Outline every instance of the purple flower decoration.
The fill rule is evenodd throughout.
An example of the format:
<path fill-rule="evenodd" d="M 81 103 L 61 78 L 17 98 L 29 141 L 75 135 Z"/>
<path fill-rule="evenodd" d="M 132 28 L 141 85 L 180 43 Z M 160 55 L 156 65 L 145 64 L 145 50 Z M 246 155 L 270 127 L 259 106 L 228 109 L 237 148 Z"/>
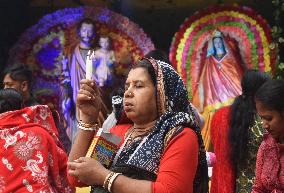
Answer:
<path fill-rule="evenodd" d="M 110 14 L 108 10 L 104 10 L 101 12 L 102 13 L 98 15 L 98 20 L 102 22 L 107 23 L 110 19 Z"/>
<path fill-rule="evenodd" d="M 39 52 L 37 54 L 36 52 L 36 57 L 37 61 L 41 67 L 47 70 L 51 70 L 54 68 L 56 60 L 59 55 L 61 51 L 61 47 L 58 38 L 55 38 L 53 41 L 47 44 L 43 45 Z"/>

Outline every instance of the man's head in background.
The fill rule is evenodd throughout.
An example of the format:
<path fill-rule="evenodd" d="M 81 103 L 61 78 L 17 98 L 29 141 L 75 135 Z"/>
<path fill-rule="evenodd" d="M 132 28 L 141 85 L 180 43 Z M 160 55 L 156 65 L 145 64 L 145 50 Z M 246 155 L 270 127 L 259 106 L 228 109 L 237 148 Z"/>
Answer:
<path fill-rule="evenodd" d="M 31 88 L 33 76 L 31 71 L 26 65 L 20 64 L 16 64 L 18 65 L 9 66 L 4 72 L 3 87 L 4 89 L 9 88 L 13 88 L 22 94 L 24 101 L 26 101 L 30 99 L 31 95 Z"/>

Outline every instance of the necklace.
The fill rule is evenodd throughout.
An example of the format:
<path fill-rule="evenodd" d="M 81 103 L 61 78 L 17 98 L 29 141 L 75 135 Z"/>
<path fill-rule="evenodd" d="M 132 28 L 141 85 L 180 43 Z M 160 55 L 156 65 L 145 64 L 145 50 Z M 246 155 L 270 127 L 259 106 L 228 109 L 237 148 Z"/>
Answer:
<path fill-rule="evenodd" d="M 142 138 L 148 134 L 153 128 L 156 122 L 156 120 L 153 121 L 147 124 L 143 125 L 138 125 L 134 124 L 127 134 L 126 132 L 125 139 L 127 139 L 126 145 L 127 144 L 128 144 L 135 140 L 136 138 L 137 140 Z"/>

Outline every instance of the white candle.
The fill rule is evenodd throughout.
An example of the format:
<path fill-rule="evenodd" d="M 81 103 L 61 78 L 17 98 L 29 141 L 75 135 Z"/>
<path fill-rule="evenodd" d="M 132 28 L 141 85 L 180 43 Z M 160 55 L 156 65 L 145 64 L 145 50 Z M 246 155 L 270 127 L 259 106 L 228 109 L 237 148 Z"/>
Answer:
<path fill-rule="evenodd" d="M 92 75 L 93 67 L 91 56 L 91 51 L 88 51 L 87 57 L 86 60 L 86 79 L 92 80 L 90 79 L 92 79 Z"/>

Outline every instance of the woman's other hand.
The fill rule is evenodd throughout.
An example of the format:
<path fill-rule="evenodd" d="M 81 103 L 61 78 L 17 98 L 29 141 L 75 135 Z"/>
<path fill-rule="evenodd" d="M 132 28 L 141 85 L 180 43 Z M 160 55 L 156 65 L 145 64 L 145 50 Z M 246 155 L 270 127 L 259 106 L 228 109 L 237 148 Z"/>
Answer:
<path fill-rule="evenodd" d="M 100 93 L 97 86 L 96 85 L 95 81 L 93 80 L 82 79 L 80 82 L 80 89 L 78 93 L 77 98 L 76 104 L 78 108 L 80 111 L 80 120 L 81 120 L 86 123 L 90 123 L 91 124 L 96 122 L 98 117 L 99 112 L 101 108 L 101 102 Z"/>
<path fill-rule="evenodd" d="M 68 174 L 75 177 L 81 182 L 88 185 L 103 185 L 104 181 L 106 177 L 110 171 L 108 170 L 97 161 L 95 159 L 86 157 L 80 157 L 79 159 L 75 160 L 72 162 L 68 162 Z"/>

